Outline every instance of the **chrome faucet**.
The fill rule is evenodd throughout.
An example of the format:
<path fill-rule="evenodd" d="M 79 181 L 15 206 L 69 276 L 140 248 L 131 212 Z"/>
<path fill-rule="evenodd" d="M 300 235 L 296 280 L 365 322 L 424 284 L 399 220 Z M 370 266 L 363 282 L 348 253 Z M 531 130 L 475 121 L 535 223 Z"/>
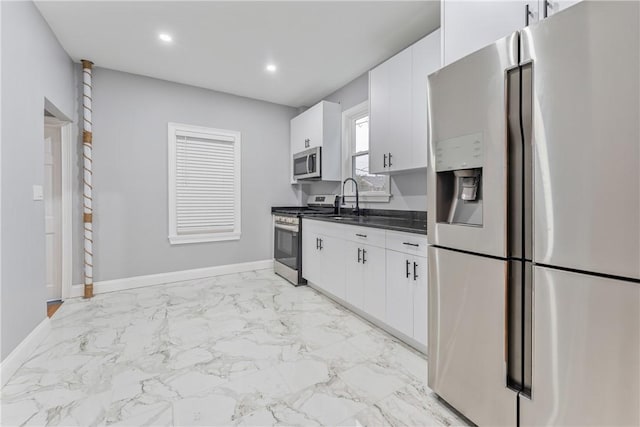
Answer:
<path fill-rule="evenodd" d="M 358 217 L 360 215 L 359 202 L 359 196 L 358 185 L 356 180 L 350 177 L 346 179 L 345 179 L 343 183 L 342 196 L 342 202 L 344 202 L 345 198 L 345 193 L 344 189 L 346 184 L 349 180 L 353 182 L 355 186 L 356 206 L 354 212 Z"/>

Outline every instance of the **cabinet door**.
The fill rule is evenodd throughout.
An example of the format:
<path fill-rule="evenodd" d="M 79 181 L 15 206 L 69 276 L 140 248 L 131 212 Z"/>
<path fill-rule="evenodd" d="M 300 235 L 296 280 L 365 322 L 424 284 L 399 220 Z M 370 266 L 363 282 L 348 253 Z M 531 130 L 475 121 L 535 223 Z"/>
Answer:
<path fill-rule="evenodd" d="M 323 145 L 323 137 L 324 103 L 320 102 L 303 113 L 305 117 L 305 122 L 304 139 L 308 139 L 309 148 L 315 147 Z M 304 140 L 303 144 L 305 144 Z"/>
<path fill-rule="evenodd" d="M 413 336 L 413 286 L 411 277 L 412 269 L 411 261 L 414 257 L 394 251 L 387 251 L 386 256 L 386 322 L 392 327 L 409 337 Z"/>
<path fill-rule="evenodd" d="M 321 272 L 320 272 L 323 288 L 338 298 L 345 299 L 345 248 L 344 241 L 338 238 L 321 235 L 321 250 Z"/>
<path fill-rule="evenodd" d="M 428 317 L 427 308 L 428 299 L 427 292 L 427 280 L 428 274 L 427 259 L 423 257 L 416 257 L 414 256 L 412 260 L 412 283 L 414 288 L 413 299 L 413 338 L 420 343 L 427 346 L 427 315 Z"/>
<path fill-rule="evenodd" d="M 540 0 L 540 9 L 542 18 L 548 17 L 573 5 L 577 3 L 582 0 L 546 0 L 546 10 L 544 9 L 545 5 L 545 0 Z"/>
<path fill-rule="evenodd" d="M 302 238 L 302 274 L 305 279 L 319 286 L 322 286 L 320 273 L 321 271 L 321 254 L 318 248 L 318 242 L 319 236 L 315 233 L 307 231 L 306 232 L 303 227 Z"/>
<path fill-rule="evenodd" d="M 411 155 L 410 151 L 411 139 L 412 62 L 411 48 L 407 48 L 374 69 L 370 73 L 370 112 L 369 166 L 372 173 L 386 172 L 410 168 L 411 162 Z M 389 160 L 389 154 L 391 154 L 391 167 Z"/>
<path fill-rule="evenodd" d="M 309 148 L 322 145 L 323 110 L 323 103 L 321 102 L 295 117 L 291 121 L 291 155 L 295 154 Z M 308 148 L 306 140 L 308 140 Z"/>
<path fill-rule="evenodd" d="M 412 70 L 412 51 L 409 47 L 389 60 L 389 101 L 386 112 L 389 119 L 389 128 L 386 144 L 392 159 L 387 159 L 388 171 L 410 169 L 412 164 L 411 141 Z"/>
<path fill-rule="evenodd" d="M 389 119 L 387 112 L 389 101 L 389 87 L 388 83 L 390 67 L 386 61 L 370 71 L 369 77 L 369 168 L 371 173 L 376 173 L 385 172 L 387 163 L 383 156 L 388 154 L 389 150 L 388 139 L 389 141 Z"/>
<path fill-rule="evenodd" d="M 458 1 L 444 0 L 442 4 L 442 24 L 444 43 L 443 67 L 526 26 L 527 22 L 532 23 L 539 19 L 539 5 L 537 0 L 533 1 L 516 0 L 512 1 Z M 527 19 L 527 7 L 530 13 Z"/>
<path fill-rule="evenodd" d="M 385 270 L 385 260 L 386 258 L 385 249 L 366 245 L 362 245 L 363 255 L 362 253 L 363 279 L 363 311 L 381 321 L 386 321 L 386 293 Z"/>
<path fill-rule="evenodd" d="M 291 154 L 292 156 L 299 152 L 305 150 L 305 145 L 304 141 L 305 137 L 305 115 L 299 115 L 291 120 L 290 130 L 291 148 Z"/>
<path fill-rule="evenodd" d="M 440 68 L 441 60 L 441 31 L 439 29 L 417 42 L 412 47 L 412 85 L 411 142 L 412 146 L 411 167 L 416 168 L 427 168 L 427 118 L 428 114 L 427 107 L 427 76 Z"/>
<path fill-rule="evenodd" d="M 346 261 L 345 272 L 345 299 L 347 302 L 360 309 L 364 309 L 363 303 L 364 280 L 364 265 L 362 262 L 362 245 L 356 242 L 347 241 L 345 245 L 345 263 Z"/>

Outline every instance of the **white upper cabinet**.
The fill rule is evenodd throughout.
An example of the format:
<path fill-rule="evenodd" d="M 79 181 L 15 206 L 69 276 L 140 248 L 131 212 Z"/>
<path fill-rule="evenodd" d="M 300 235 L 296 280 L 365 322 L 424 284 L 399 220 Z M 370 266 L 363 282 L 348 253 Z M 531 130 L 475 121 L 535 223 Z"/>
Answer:
<path fill-rule="evenodd" d="M 443 0 L 441 7 L 441 19 L 443 34 L 443 65 L 445 66 L 526 26 L 531 23 L 539 21 L 539 9 L 538 0 L 530 1 L 519 0 L 507 1 L 485 1 L 481 0 L 461 1 Z"/>
<path fill-rule="evenodd" d="M 541 16 L 544 17 L 548 17 L 569 7 L 577 3 L 582 0 L 546 0 L 546 9 L 544 9 L 545 5 L 545 0 L 540 0 Z"/>
<path fill-rule="evenodd" d="M 443 0 L 441 7 L 442 45 L 442 59 L 443 67 L 510 34 L 581 1 L 579 0 L 521 0 L 499 1 L 469 0 L 464 1 L 452 0 Z"/>
<path fill-rule="evenodd" d="M 293 176 L 293 155 L 313 147 L 322 147 L 321 172 L 323 181 L 341 181 L 341 108 L 340 104 L 326 101 L 322 101 L 290 120 L 290 155 L 291 183 L 299 183 Z"/>
<path fill-rule="evenodd" d="M 322 145 L 323 106 L 321 102 L 295 117 L 291 121 L 291 153 L 292 155 L 305 150 L 305 149 Z"/>
<path fill-rule="evenodd" d="M 426 91 L 427 75 L 440 68 L 440 30 L 437 30 L 370 71 L 369 76 L 369 102 L 370 128 L 369 167 L 371 173 L 390 173 L 426 167 L 427 161 L 427 110 L 427 95 Z"/>
<path fill-rule="evenodd" d="M 427 149 L 428 145 L 427 140 L 428 131 L 427 88 L 427 76 L 441 68 L 441 57 L 440 53 L 441 45 L 441 32 L 439 29 L 412 45 L 412 101 L 411 140 L 412 142 L 411 169 L 424 168 L 427 166 Z"/>

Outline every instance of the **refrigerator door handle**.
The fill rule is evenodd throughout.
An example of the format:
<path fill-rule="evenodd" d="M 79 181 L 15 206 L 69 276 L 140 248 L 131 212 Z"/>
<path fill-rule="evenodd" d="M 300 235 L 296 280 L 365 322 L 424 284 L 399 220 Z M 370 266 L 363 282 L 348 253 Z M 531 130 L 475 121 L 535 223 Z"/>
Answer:
<path fill-rule="evenodd" d="M 532 309 L 533 287 L 532 282 L 533 268 L 532 263 L 518 260 L 508 261 L 507 287 L 506 294 L 506 331 L 507 367 L 507 387 L 519 391 L 523 395 L 531 398 L 532 380 Z"/>
<path fill-rule="evenodd" d="M 532 251 L 533 243 L 532 239 L 533 183 L 532 100 L 533 93 L 532 79 L 532 61 L 507 71 L 506 75 L 507 153 L 507 204 L 508 208 L 507 227 L 507 254 L 511 258 L 531 261 L 533 256 Z"/>

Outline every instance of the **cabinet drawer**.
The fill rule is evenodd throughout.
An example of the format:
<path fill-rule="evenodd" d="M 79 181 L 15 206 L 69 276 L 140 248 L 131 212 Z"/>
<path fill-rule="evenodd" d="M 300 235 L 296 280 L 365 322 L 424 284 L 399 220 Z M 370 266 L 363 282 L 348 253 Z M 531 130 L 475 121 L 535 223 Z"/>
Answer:
<path fill-rule="evenodd" d="M 368 227 L 364 227 L 345 225 L 343 231 L 342 237 L 348 240 L 381 248 L 385 248 L 385 230 Z"/>
<path fill-rule="evenodd" d="M 387 249 L 409 254 L 425 257 L 427 256 L 427 239 L 426 235 L 420 235 L 411 233 L 407 233 L 390 231 L 386 231 L 386 245 Z"/>
<path fill-rule="evenodd" d="M 330 237 L 335 237 L 340 239 L 344 239 L 345 231 L 346 233 L 347 226 L 340 224 L 323 221 L 314 220 L 305 218 L 303 221 L 303 231 L 309 231 L 313 233 Z"/>

